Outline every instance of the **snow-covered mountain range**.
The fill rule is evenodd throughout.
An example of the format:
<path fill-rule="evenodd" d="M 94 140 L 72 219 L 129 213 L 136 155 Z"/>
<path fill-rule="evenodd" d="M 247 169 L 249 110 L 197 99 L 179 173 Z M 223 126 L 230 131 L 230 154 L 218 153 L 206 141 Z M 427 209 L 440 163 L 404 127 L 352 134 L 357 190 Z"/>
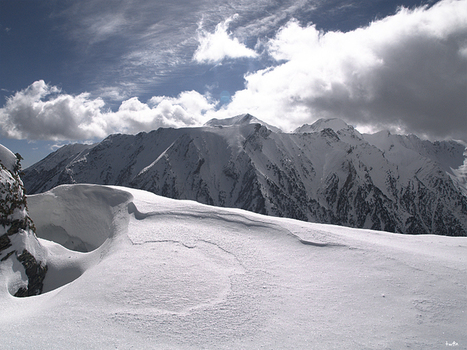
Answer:
<path fill-rule="evenodd" d="M 62 185 L 44 193 L 27 196 L 27 207 L 19 176 L 19 158 L 0 146 L 1 223 L 0 248 L 0 342 L 2 348 L 15 349 L 292 349 L 434 349 L 452 346 L 464 348 L 467 343 L 466 237 L 446 237 L 430 235 L 403 235 L 266 216 L 238 209 L 213 207 L 190 201 L 165 198 L 145 191 L 123 187 L 82 184 Z"/>
<path fill-rule="evenodd" d="M 213 120 L 200 128 L 162 129 L 135 135 L 112 135 L 96 145 L 66 145 L 26 170 L 23 180 L 28 193 L 41 193 L 61 184 L 85 183 L 118 185 L 142 189 L 167 197 L 179 199 L 190 199 L 215 206 L 240 208 L 259 213 L 308 221 L 404 233 L 429 233 L 445 235 L 467 235 L 466 145 L 455 141 L 429 142 L 414 136 L 394 135 L 386 131 L 364 136 L 351 126 L 338 119 L 319 120 L 312 125 L 305 125 L 290 133 L 284 133 L 247 114 L 224 120 Z"/>

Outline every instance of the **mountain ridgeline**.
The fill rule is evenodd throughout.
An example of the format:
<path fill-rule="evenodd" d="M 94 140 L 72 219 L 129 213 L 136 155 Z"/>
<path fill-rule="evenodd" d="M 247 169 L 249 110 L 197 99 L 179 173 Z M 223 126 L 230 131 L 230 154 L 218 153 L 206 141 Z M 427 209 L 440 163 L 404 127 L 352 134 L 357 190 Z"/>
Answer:
<path fill-rule="evenodd" d="M 162 128 L 151 132 L 134 135 L 113 134 L 94 146 L 78 144 L 64 146 L 24 171 L 23 182 L 29 194 L 44 192 L 60 184 L 85 183 L 119 185 L 142 189 L 164 196 L 179 199 L 188 199 L 215 206 L 240 208 L 263 214 L 316 222 L 410 234 L 426 233 L 457 236 L 467 236 L 467 214 L 465 145 L 455 141 L 429 142 L 414 136 L 393 135 L 386 131 L 365 136 L 339 119 L 320 120 L 311 125 L 305 125 L 290 133 L 284 133 L 247 114 L 224 120 L 212 120 L 203 127 L 174 129 Z"/>

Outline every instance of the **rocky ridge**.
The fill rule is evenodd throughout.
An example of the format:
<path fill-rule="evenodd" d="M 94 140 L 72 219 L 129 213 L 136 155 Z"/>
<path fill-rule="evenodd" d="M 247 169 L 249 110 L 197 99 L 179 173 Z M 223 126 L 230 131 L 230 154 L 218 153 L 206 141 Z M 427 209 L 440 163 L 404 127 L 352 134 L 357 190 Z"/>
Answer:
<path fill-rule="evenodd" d="M 99 144 L 90 146 L 76 145 L 64 146 L 25 171 L 24 181 L 29 193 L 39 193 L 65 183 L 87 183 L 121 185 L 147 190 L 171 198 L 195 200 L 210 205 L 240 208 L 263 214 L 338 225 L 413 234 L 428 233 L 447 235 L 467 235 L 467 202 L 464 171 L 465 146 L 455 141 L 428 142 L 413 136 L 393 135 L 388 132 L 372 135 L 363 135 L 340 119 L 320 120 L 312 125 L 305 125 L 292 133 L 281 133 L 248 114 L 221 121 L 213 120 L 202 128 L 161 129 L 136 135 L 111 135 Z"/>

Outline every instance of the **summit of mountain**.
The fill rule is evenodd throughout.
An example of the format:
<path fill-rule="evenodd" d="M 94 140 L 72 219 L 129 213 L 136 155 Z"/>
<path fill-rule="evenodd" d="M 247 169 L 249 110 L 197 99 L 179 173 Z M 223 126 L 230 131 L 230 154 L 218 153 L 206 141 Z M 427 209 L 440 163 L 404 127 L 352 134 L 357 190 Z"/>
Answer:
<path fill-rule="evenodd" d="M 205 126 L 216 127 L 222 127 L 235 126 L 253 124 L 259 124 L 265 126 L 269 129 L 275 132 L 281 132 L 280 129 L 265 122 L 255 117 L 248 113 L 243 114 L 228 118 L 222 119 L 213 118 L 204 124 Z"/>

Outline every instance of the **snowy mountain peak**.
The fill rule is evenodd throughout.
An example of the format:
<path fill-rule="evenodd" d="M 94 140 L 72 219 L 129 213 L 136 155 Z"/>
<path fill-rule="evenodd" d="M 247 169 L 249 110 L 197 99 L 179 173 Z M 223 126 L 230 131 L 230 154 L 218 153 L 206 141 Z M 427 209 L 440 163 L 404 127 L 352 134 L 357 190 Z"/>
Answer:
<path fill-rule="evenodd" d="M 338 118 L 332 118 L 328 119 L 322 118 L 311 124 L 305 124 L 294 131 L 294 133 L 304 133 L 319 132 L 325 129 L 331 129 L 335 132 L 342 130 L 346 130 L 350 129 L 353 130 L 354 128 L 342 120 Z"/>
<path fill-rule="evenodd" d="M 269 129 L 275 132 L 280 132 L 280 129 L 271 125 L 270 125 L 248 113 L 246 113 L 229 118 L 221 119 L 214 118 L 205 123 L 205 126 L 216 127 L 223 127 L 243 125 L 254 124 L 260 124 L 265 126 Z"/>
<path fill-rule="evenodd" d="M 329 132 L 330 132 L 340 139 L 352 145 L 358 144 L 363 140 L 363 136 L 352 126 L 348 124 L 342 120 L 338 118 L 334 118 L 326 119 L 322 118 L 310 125 L 309 124 L 305 124 L 299 128 L 295 129 L 294 133 L 298 134 L 313 133 L 320 132 L 324 135 L 329 136 Z"/>
<path fill-rule="evenodd" d="M 258 123 L 262 124 L 263 122 L 251 115 L 247 113 L 248 114 L 243 114 L 228 118 L 222 119 L 220 119 L 214 118 L 205 123 L 205 126 L 226 126 L 241 125 L 254 123 Z"/>

